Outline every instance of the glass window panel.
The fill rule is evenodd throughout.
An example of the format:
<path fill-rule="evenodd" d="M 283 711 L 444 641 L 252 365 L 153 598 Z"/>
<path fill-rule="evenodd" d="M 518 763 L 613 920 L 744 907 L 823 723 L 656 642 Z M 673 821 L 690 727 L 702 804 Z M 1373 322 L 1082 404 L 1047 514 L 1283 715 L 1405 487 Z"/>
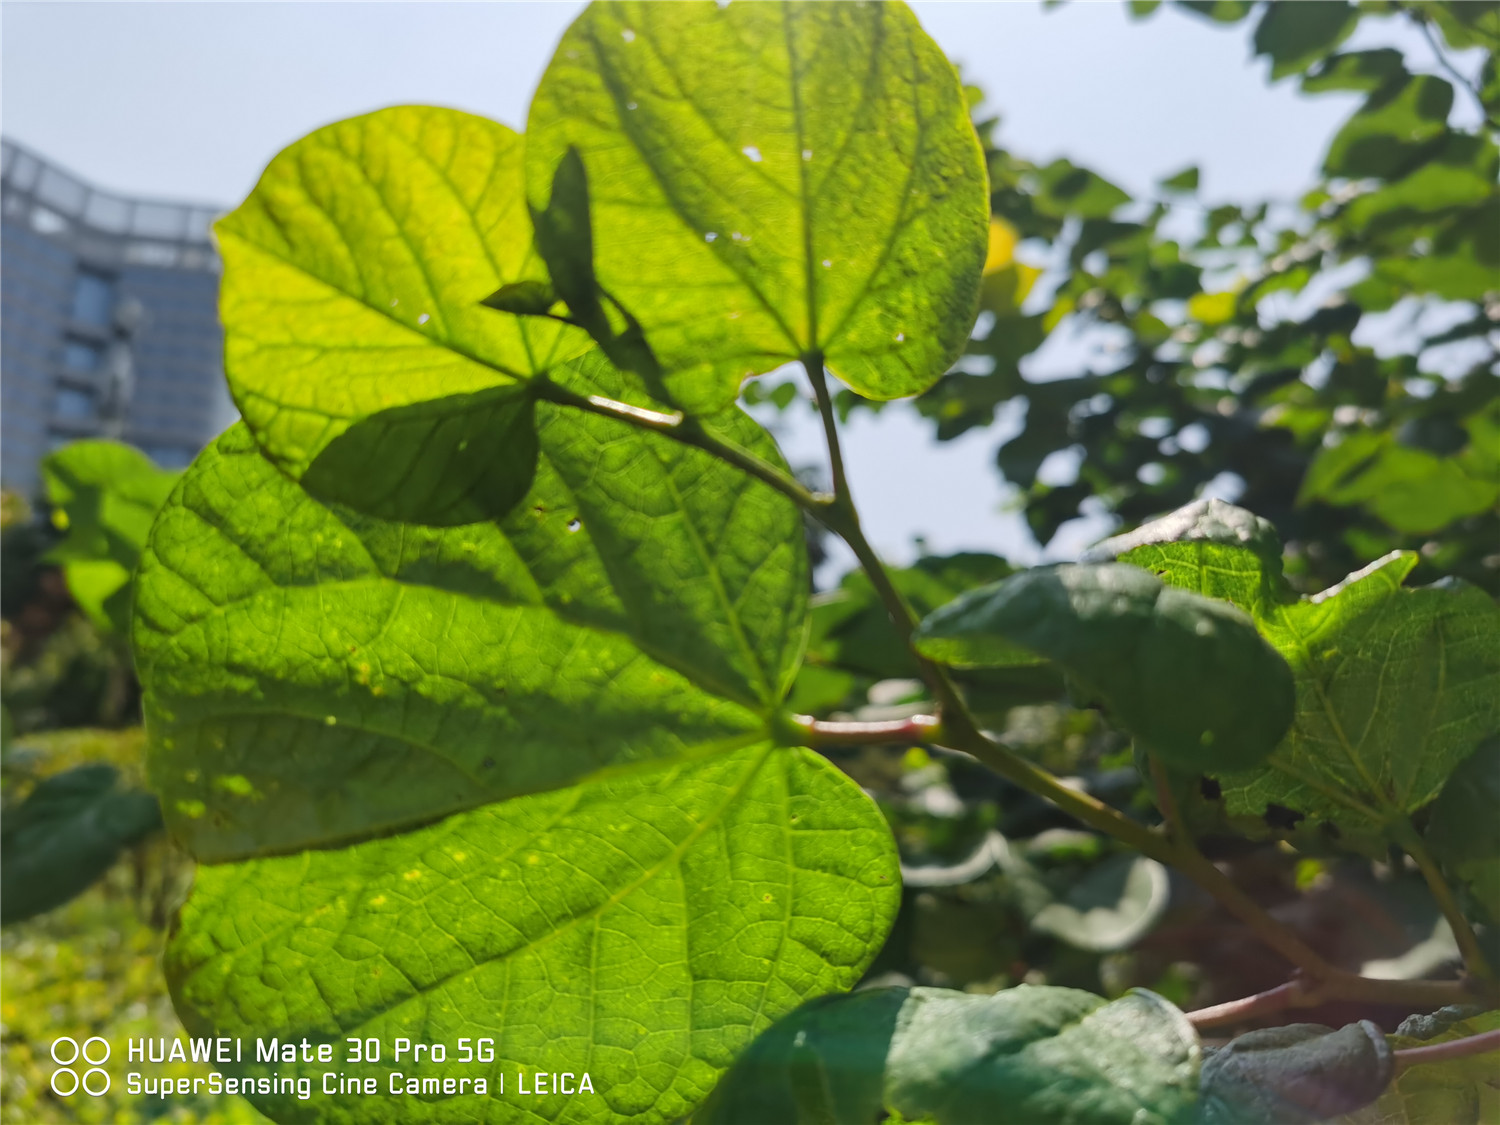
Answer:
<path fill-rule="evenodd" d="M 68 341 L 64 347 L 63 360 L 65 367 L 82 372 L 91 372 L 97 370 L 100 365 L 103 350 L 98 346 L 78 341 Z"/>
<path fill-rule="evenodd" d="M 95 402 L 92 395 L 82 391 L 60 387 L 55 393 L 53 404 L 54 415 L 58 418 L 73 421 L 83 421 L 92 420 L 95 416 Z"/>
<path fill-rule="evenodd" d="M 109 325 L 114 304 L 114 286 L 113 281 L 101 275 L 89 272 L 81 272 L 76 279 L 72 315 L 74 320 L 87 324 L 104 327 Z"/>

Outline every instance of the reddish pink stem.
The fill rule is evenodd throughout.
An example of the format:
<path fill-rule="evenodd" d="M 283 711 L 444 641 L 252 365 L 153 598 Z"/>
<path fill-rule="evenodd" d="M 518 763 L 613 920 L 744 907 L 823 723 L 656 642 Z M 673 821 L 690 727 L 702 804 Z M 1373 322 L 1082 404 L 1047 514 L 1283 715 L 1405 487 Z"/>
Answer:
<path fill-rule="evenodd" d="M 938 740 L 942 729 L 940 719 L 931 715 L 917 715 L 906 719 L 875 722 L 856 722 L 821 721 L 805 716 L 796 716 L 793 721 L 806 734 L 809 746 L 855 745 L 899 742 L 915 742 L 928 743 Z"/>
<path fill-rule="evenodd" d="M 1402 1049 L 1394 1052 L 1394 1059 L 1398 1070 L 1415 1065 L 1438 1062 L 1496 1051 L 1500 1051 L 1500 1029 L 1476 1035 L 1425 1046 Z"/>
<path fill-rule="evenodd" d="M 1258 994 L 1187 1013 L 1188 1020 L 1198 1029 L 1241 1022 L 1258 1016 L 1278 1012 L 1290 1007 L 1308 1006 L 1310 995 L 1302 979 L 1298 978 Z"/>

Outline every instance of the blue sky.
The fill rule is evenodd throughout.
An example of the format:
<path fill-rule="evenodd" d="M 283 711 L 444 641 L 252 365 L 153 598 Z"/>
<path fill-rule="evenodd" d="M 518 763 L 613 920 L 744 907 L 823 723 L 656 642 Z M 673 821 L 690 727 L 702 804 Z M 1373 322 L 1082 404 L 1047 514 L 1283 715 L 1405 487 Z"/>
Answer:
<path fill-rule="evenodd" d="M 274 151 L 324 123 L 385 105 L 414 102 L 450 105 L 523 127 L 526 105 L 559 35 L 580 7 L 574 3 L 424 4 L 390 3 L 5 3 L 0 14 L 0 130 L 102 187 L 118 191 L 231 205 L 242 198 Z M 1132 22 L 1122 3 L 1072 3 L 1045 11 L 1039 2 L 914 4 L 925 26 L 1002 115 L 1001 143 L 1034 160 L 1066 155 L 1137 191 L 1191 163 L 1201 165 L 1207 199 L 1294 198 L 1313 181 L 1324 144 L 1354 105 L 1351 95 L 1301 97 L 1290 84 L 1268 86 L 1265 63 L 1252 59 L 1247 25 L 1224 30 L 1181 10 L 1162 10 L 1150 21 Z M 1004 487 L 992 466 L 993 430 L 934 447 L 924 425 L 900 409 L 856 420 L 848 429 L 846 456 L 871 539 L 895 562 L 911 557 L 913 536 L 924 535 L 931 550 L 989 549 L 1031 560 L 1038 553 L 1017 517 L 1002 511 Z M 815 429 L 800 417 L 779 431 L 792 462 L 811 460 L 818 450 Z M 1063 554 L 1079 548 L 1096 529 L 1077 528 L 1055 547 Z M 1409 47 L 1411 38 L 1376 26 L 1370 34 Z"/>

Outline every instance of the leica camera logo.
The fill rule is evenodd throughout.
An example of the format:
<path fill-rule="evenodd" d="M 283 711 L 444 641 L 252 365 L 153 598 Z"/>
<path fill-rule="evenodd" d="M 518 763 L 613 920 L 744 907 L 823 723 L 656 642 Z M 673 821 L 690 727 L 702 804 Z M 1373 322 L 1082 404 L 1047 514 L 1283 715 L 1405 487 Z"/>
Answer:
<path fill-rule="evenodd" d="M 102 1065 L 110 1059 L 111 1047 L 104 1038 L 97 1036 L 89 1038 L 80 1045 L 73 1037 L 64 1036 L 52 1041 L 51 1057 L 58 1066 L 50 1080 L 51 1090 L 60 1097 L 68 1097 L 80 1091 L 94 1097 L 102 1096 L 110 1090 L 111 1078 Z"/>

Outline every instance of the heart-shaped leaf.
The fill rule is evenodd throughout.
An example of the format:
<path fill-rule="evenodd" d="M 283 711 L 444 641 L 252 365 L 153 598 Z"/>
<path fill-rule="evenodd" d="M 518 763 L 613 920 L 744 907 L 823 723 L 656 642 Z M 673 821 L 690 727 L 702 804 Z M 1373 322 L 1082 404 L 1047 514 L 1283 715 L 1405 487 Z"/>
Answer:
<path fill-rule="evenodd" d="M 586 169 L 592 225 L 592 264 L 554 259 L 553 277 L 593 274 L 604 294 L 640 325 L 674 399 L 689 410 L 717 409 L 733 400 L 743 379 L 800 358 L 821 356 L 855 391 L 880 400 L 927 389 L 959 355 L 975 313 L 989 220 L 985 166 L 958 76 L 904 4 L 610 4 L 592 4 L 565 34 L 533 100 L 527 127 L 527 183 L 531 205 L 538 213 L 552 205 L 559 166 L 573 149 Z"/>
<path fill-rule="evenodd" d="M 225 268 L 221 290 L 226 375 L 241 414 L 268 458 L 319 495 L 387 517 L 450 526 L 502 513 L 525 493 L 530 477 L 516 466 L 534 453 L 525 381 L 586 349 L 585 334 L 553 321 L 504 315 L 480 304 L 500 287 L 534 280 L 545 271 L 535 252 L 523 191 L 523 138 L 500 124 L 454 110 L 405 105 L 331 124 L 294 143 L 275 157 L 246 201 L 215 225 Z"/>
<path fill-rule="evenodd" d="M 695 449 L 605 418 L 543 403 L 538 408 L 540 465 L 524 501 L 499 522 L 440 529 L 390 522 L 317 501 L 260 455 L 245 428 L 236 426 L 198 459 L 158 517 L 140 572 L 135 629 L 137 664 L 146 693 L 150 771 L 175 834 L 201 859 L 218 860 L 356 839 L 503 798 L 572 784 L 597 772 L 711 754 L 763 739 L 801 659 L 809 584 L 800 512 L 783 495 Z M 732 441 L 780 462 L 769 436 L 733 409 L 707 423 Z M 603 361 L 591 358 L 570 372 L 577 385 L 627 399 L 633 393 Z"/>
<path fill-rule="evenodd" d="M 384 1125 L 399 1121 L 467 1122 L 666 1123 L 690 1113 L 743 1048 L 780 1015 L 812 996 L 852 986 L 880 947 L 900 901 L 894 842 L 877 808 L 853 783 L 812 752 L 759 746 L 718 759 L 486 806 L 398 836 L 302 855 L 202 868 L 165 958 L 176 1008 L 192 1034 L 333 1045 L 336 1059 L 346 1059 L 348 1037 L 385 1044 L 378 1063 L 341 1068 L 306 1060 L 225 1067 L 243 1076 L 311 1079 L 320 1119 Z M 593 1093 L 520 1095 L 517 1077 L 535 1091 L 538 1072 L 589 1076 Z M 250 1100 L 278 1121 L 306 1121 L 308 1102 L 261 1092 Z M 332 1069 L 377 1082 L 377 1094 L 326 1092 L 322 1074 Z M 391 1056 L 397 1037 L 447 1046 L 447 1061 Z M 484 1077 L 489 1091 L 442 1090 L 442 1081 Z M 494 1059 L 461 1063 L 461 1039 L 484 1060 L 484 1037 L 491 1039 Z M 435 1082 L 422 1099 L 406 1096 L 406 1082 Z"/>

